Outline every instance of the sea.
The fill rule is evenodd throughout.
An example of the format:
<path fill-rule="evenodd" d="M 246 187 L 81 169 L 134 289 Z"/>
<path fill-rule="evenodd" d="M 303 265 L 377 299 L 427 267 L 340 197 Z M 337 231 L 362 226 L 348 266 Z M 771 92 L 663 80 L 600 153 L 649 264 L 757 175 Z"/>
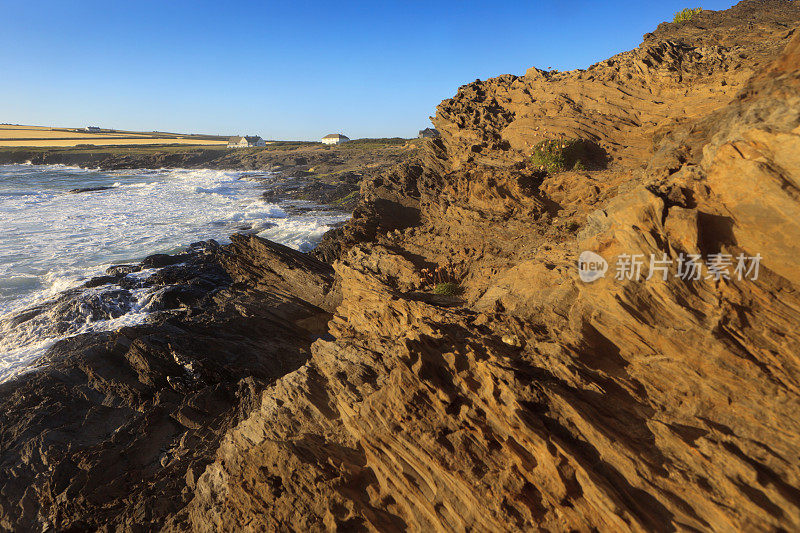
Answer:
<path fill-rule="evenodd" d="M 0 383 L 25 371 L 58 340 L 87 332 L 111 330 L 145 322 L 149 313 L 143 303 L 149 295 L 133 293 L 134 305 L 126 305 L 124 312 L 98 317 L 90 305 L 72 305 L 66 325 L 61 315 L 58 327 L 54 327 L 47 314 L 22 322 L 16 318 L 24 311 L 51 302 L 67 291 L 82 291 L 81 298 L 113 302 L 113 287 L 76 289 L 89 279 L 103 274 L 110 265 L 135 263 L 152 254 L 181 252 L 194 242 L 213 239 L 224 245 L 235 232 L 252 233 L 302 251 L 314 249 L 326 231 L 347 220 L 350 214 L 306 202 L 292 201 L 269 203 L 260 198 L 263 191 L 276 178 L 268 172 L 195 169 L 172 169 L 94 170 L 58 165 L 0 165 Z M 145 276 L 152 272 L 144 271 L 134 275 Z M 75 189 L 99 189 L 79 192 Z"/>

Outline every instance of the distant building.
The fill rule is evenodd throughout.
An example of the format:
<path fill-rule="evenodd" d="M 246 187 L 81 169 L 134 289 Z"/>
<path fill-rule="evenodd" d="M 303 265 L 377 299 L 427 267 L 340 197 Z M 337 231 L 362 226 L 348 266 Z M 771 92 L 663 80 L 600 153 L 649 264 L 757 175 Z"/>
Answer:
<path fill-rule="evenodd" d="M 259 136 L 234 136 L 229 139 L 227 146 L 229 148 L 235 148 L 254 147 L 265 146 L 266 142 Z"/>
<path fill-rule="evenodd" d="M 426 128 L 424 129 L 419 131 L 418 137 L 421 138 L 435 138 L 440 136 L 440 134 L 437 129 L 431 128 Z"/>
<path fill-rule="evenodd" d="M 349 138 L 341 134 L 331 134 L 324 136 L 321 140 L 322 144 L 331 145 L 338 144 L 349 141 Z"/>
<path fill-rule="evenodd" d="M 83 129 L 87 132 L 93 133 L 97 133 L 101 131 L 102 130 L 98 127 L 94 126 L 88 126 Z"/>

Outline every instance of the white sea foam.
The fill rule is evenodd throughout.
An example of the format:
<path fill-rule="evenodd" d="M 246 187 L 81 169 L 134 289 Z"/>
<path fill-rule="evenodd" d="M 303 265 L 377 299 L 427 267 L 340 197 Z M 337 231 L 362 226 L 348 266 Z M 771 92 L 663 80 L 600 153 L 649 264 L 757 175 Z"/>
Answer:
<path fill-rule="evenodd" d="M 147 313 L 135 305 L 121 316 L 89 321 L 76 317 L 74 324 L 57 334 L 49 330 L 45 318 L 11 327 L 9 319 L 20 311 L 54 298 L 65 290 L 75 288 L 91 277 L 102 274 L 111 264 L 137 261 L 152 253 L 175 253 L 192 242 L 213 238 L 225 243 L 230 234 L 239 231 L 254 233 L 301 250 L 310 250 L 332 226 L 347 219 L 348 214 L 322 210 L 296 209 L 296 205 L 284 206 L 260 201 L 260 180 L 270 176 L 262 172 L 177 169 L 98 171 L 60 165 L 0 165 L 0 348 L 0 381 L 19 371 L 49 348 L 55 340 L 80 333 L 114 328 L 144 320 Z M 109 186 L 110 189 L 69 194 L 72 189 Z"/>

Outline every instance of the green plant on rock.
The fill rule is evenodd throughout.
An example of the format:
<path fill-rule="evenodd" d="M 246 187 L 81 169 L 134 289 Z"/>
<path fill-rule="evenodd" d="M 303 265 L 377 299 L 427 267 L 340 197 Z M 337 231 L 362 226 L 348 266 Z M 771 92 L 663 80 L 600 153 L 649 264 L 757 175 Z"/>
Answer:
<path fill-rule="evenodd" d="M 438 295 L 444 295 L 451 296 L 456 295 L 459 291 L 459 285 L 453 282 L 443 282 L 445 283 L 440 283 L 435 286 L 433 292 Z"/>
<path fill-rule="evenodd" d="M 702 8 L 686 8 L 676 13 L 675 13 L 673 21 L 675 23 L 680 23 L 688 21 L 692 19 L 696 15 L 702 12 Z"/>
<path fill-rule="evenodd" d="M 359 190 L 355 190 L 344 196 L 337 199 L 333 200 L 332 205 L 344 205 L 349 202 L 357 200 L 359 195 Z"/>
<path fill-rule="evenodd" d="M 570 169 L 580 171 L 597 166 L 592 160 L 600 158 L 594 152 L 598 151 L 590 143 L 581 139 L 561 139 L 548 139 L 540 142 L 534 146 L 528 162 L 528 167 L 535 171 L 551 174 L 565 171 Z"/>
<path fill-rule="evenodd" d="M 463 270 L 452 263 L 452 260 L 448 259 L 447 265 L 441 265 L 432 269 L 424 268 L 420 272 L 422 284 L 437 295 L 455 296 L 461 292 L 461 288 L 460 281 L 463 277 Z"/>

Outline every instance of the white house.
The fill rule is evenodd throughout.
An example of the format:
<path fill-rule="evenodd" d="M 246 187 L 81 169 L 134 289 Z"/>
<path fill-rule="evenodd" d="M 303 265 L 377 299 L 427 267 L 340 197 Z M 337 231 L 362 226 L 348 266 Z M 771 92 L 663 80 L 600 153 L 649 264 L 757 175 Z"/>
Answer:
<path fill-rule="evenodd" d="M 341 134 L 331 134 L 324 136 L 321 140 L 322 144 L 331 145 L 338 144 L 349 141 L 349 138 Z"/>
<path fill-rule="evenodd" d="M 94 133 L 100 132 L 100 128 L 95 126 L 88 126 L 83 129 L 87 132 Z"/>
<path fill-rule="evenodd" d="M 440 135 L 439 131 L 434 128 L 426 128 L 424 129 L 419 131 L 418 136 L 420 138 L 435 138 L 440 136 Z"/>
<path fill-rule="evenodd" d="M 266 142 L 259 136 L 236 136 L 230 138 L 227 145 L 228 148 L 233 148 L 254 147 L 265 146 Z"/>

